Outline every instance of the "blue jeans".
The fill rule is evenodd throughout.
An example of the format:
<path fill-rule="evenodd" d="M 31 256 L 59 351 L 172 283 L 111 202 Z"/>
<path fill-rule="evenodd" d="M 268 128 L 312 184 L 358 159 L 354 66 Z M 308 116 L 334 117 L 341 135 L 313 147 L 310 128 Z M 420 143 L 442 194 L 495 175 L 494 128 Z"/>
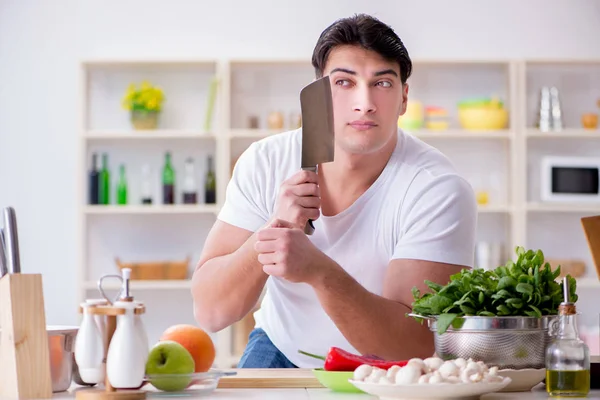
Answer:
<path fill-rule="evenodd" d="M 297 368 L 294 364 L 289 361 L 275 346 L 264 331 L 260 328 L 256 328 L 250 333 L 248 343 L 242 356 L 237 366 L 239 368 Z"/>

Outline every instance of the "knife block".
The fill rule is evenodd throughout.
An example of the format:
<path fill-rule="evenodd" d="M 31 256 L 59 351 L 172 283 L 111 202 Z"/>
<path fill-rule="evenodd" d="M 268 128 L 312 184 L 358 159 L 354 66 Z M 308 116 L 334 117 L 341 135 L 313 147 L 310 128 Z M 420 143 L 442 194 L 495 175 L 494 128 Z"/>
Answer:
<path fill-rule="evenodd" d="M 31 399 L 52 398 L 52 385 L 50 361 L 43 292 L 42 278 L 41 274 L 27 274 L 18 273 L 4 275 L 0 280 L 0 398 Z"/>

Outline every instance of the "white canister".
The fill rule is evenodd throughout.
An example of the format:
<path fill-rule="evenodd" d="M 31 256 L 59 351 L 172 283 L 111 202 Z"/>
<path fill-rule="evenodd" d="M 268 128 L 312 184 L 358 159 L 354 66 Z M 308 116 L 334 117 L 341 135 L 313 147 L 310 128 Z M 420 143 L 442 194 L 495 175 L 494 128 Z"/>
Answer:
<path fill-rule="evenodd" d="M 82 302 L 83 314 L 82 321 L 76 337 L 75 346 L 75 359 L 77 363 L 81 379 L 85 382 L 91 384 L 95 384 L 103 382 L 105 377 L 103 360 L 104 360 L 105 349 L 102 335 L 93 316 L 89 311 L 93 306 Z"/>
<path fill-rule="evenodd" d="M 118 301 L 113 304 L 114 307 L 123 308 L 125 313 L 117 316 L 117 325 L 108 350 L 106 370 L 108 379 L 110 383 L 114 388 L 121 389 L 134 389 L 138 388 L 142 385 L 145 373 L 145 365 L 148 351 L 141 342 L 139 334 L 136 328 L 134 313 L 136 305 L 134 302 L 124 301 Z"/>

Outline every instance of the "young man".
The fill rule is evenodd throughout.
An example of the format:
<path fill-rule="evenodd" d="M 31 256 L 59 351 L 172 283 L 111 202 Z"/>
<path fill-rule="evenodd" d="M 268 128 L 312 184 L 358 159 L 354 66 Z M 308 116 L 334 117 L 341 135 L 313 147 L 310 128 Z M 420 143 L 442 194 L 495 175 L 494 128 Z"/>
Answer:
<path fill-rule="evenodd" d="M 193 278 L 193 292 L 195 316 L 200 325 L 212 331 L 218 331 L 241 319 L 255 306 L 265 286 L 266 292 L 255 318 L 256 325 L 239 366 L 252 368 L 319 367 L 323 362 L 299 354 L 298 350 L 325 355 L 330 347 L 336 346 L 355 353 L 370 354 L 389 359 L 425 358 L 434 354 L 433 337 L 427 327 L 406 316 L 413 300 L 411 290 L 414 286 L 426 291 L 425 280 L 446 284 L 450 275 L 472 265 L 477 215 L 476 203 L 472 189 L 440 152 L 397 128 L 397 118 L 405 112 L 412 64 L 404 45 L 391 28 L 370 16 L 359 15 L 337 21 L 322 33 L 315 47 L 312 60 L 317 77 L 329 76 L 332 87 L 335 127 L 335 162 L 320 165 L 317 174 L 300 170 L 301 130 L 284 133 L 253 143 L 239 159 L 228 187 L 226 202 L 208 238 Z M 308 219 L 314 220 L 315 233 L 308 237 L 302 230 Z"/>

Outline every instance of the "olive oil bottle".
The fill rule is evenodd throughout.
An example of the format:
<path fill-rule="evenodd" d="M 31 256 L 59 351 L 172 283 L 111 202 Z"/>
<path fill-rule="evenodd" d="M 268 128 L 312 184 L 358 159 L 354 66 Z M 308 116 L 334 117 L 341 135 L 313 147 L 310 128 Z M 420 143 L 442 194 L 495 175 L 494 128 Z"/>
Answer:
<path fill-rule="evenodd" d="M 558 328 L 554 338 L 546 350 L 546 390 L 550 397 L 586 397 L 590 390 L 590 361 L 589 348 L 579 337 L 577 325 L 576 310 L 575 304 L 571 301 L 568 280 L 565 276 L 563 283 L 564 300 L 559 306 Z"/>

